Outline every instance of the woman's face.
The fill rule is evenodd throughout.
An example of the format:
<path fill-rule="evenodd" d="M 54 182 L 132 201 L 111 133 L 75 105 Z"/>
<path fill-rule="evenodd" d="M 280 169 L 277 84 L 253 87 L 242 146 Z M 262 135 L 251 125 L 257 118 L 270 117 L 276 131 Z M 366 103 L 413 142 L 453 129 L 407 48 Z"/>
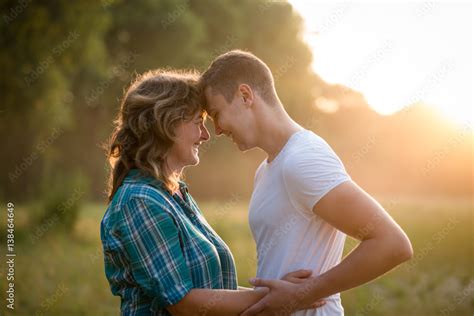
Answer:
<path fill-rule="evenodd" d="M 172 171 L 181 172 L 182 168 L 186 166 L 195 165 L 199 164 L 199 146 L 204 142 L 209 140 L 210 136 L 208 131 L 204 124 L 204 120 L 202 113 L 198 113 L 189 121 L 184 121 L 178 124 L 175 133 L 176 134 L 175 141 L 168 154 L 167 161 L 169 166 Z"/>

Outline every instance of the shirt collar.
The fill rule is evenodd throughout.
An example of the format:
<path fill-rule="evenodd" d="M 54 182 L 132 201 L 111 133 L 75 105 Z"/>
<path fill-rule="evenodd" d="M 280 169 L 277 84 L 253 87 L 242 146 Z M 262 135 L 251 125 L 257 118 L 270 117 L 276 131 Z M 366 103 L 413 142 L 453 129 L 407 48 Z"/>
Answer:
<path fill-rule="evenodd" d="M 127 175 L 123 181 L 125 183 L 144 183 L 149 184 L 159 189 L 163 190 L 168 191 L 165 186 L 163 181 L 152 176 L 148 174 L 137 168 L 132 168 L 134 169 L 130 169 Z M 182 181 L 178 181 L 179 186 L 181 191 L 188 193 L 188 188 L 186 183 Z"/>

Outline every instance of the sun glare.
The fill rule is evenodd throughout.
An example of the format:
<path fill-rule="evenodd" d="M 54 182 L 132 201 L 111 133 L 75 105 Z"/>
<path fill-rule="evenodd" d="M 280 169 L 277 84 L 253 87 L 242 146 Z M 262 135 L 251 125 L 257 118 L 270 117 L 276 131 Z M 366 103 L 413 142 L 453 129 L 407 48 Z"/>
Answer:
<path fill-rule="evenodd" d="M 343 84 L 362 93 L 371 107 L 380 114 L 389 115 L 415 103 L 422 103 L 440 110 L 444 117 L 460 124 L 473 124 L 472 71 L 472 3 L 432 3 L 424 2 L 404 3 L 320 2 L 300 0 L 290 0 L 294 7 L 303 18 L 306 30 L 304 37 L 313 52 L 313 70 L 327 82 Z"/>

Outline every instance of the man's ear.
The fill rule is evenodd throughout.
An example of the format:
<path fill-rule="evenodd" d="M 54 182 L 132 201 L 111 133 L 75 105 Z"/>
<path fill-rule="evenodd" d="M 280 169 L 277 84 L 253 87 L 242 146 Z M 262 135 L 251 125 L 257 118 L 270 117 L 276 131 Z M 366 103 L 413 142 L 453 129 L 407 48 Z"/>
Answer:
<path fill-rule="evenodd" d="M 243 103 L 244 103 L 244 105 L 248 107 L 252 105 L 254 100 L 254 94 L 250 86 L 246 84 L 240 84 L 239 87 L 239 93 Z"/>

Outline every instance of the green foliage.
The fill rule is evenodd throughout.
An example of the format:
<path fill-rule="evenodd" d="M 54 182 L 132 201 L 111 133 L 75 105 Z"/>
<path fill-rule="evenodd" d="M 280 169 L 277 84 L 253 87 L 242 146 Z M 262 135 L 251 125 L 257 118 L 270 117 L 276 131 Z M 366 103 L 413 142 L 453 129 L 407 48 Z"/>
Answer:
<path fill-rule="evenodd" d="M 219 54 L 234 48 L 247 49 L 262 57 L 276 74 L 278 87 L 291 87 L 291 94 L 283 88 L 282 99 L 290 110 L 305 107 L 313 98 L 311 93 L 315 75 L 309 72 L 311 53 L 299 36 L 302 29 L 301 20 L 294 12 L 289 4 L 270 1 L 197 0 L 75 1 L 56 0 L 52 1 L 3 1 L 1 5 L 3 17 L 0 59 L 1 70 L 0 89 L 5 92 L 0 115 L 0 132 L 7 137 L 0 167 L 0 172 L 8 177 L 0 179 L 1 197 L 23 201 L 42 197 L 41 184 L 48 179 L 48 185 L 54 186 L 53 177 L 45 176 L 48 172 L 59 173 L 49 166 L 60 166 L 61 170 L 80 168 L 89 179 L 95 197 L 103 197 L 105 173 L 103 152 L 100 147 L 110 133 L 112 120 L 116 113 L 117 102 L 124 88 L 136 73 L 159 67 L 196 68 L 202 70 Z M 229 152 L 225 145 L 216 143 L 217 152 Z M 63 186 L 65 192 L 73 190 L 66 182 Z M 56 198 L 44 197 L 54 205 Z M 64 173 L 61 178 L 67 178 L 68 174 Z"/>
<path fill-rule="evenodd" d="M 292 117 L 302 125 L 317 132 L 330 143 L 347 166 L 352 177 L 370 191 L 380 189 L 386 192 L 461 193 L 472 192 L 471 169 L 468 151 L 472 144 L 472 139 L 453 148 L 448 159 L 425 175 L 420 173 L 425 164 L 440 150 L 446 137 L 458 138 L 456 130 L 448 132 L 436 122 L 423 125 L 428 116 L 413 109 L 402 115 L 383 118 L 370 110 L 361 95 L 343 87 L 327 85 L 311 71 L 312 54 L 302 39 L 302 20 L 287 2 L 267 0 L 174 0 L 30 1 L 1 1 L 2 16 L 0 61 L 2 101 L 0 105 L 0 131 L 3 143 L 0 159 L 0 198 L 19 202 L 42 199 L 42 182 L 47 181 L 53 187 L 55 180 L 48 173 L 63 173 L 61 178 L 68 178 L 67 170 L 79 169 L 88 182 L 92 198 L 103 200 L 107 172 L 104 152 L 101 146 L 109 136 L 123 89 L 137 73 L 159 67 L 196 68 L 203 71 L 214 57 L 226 51 L 238 48 L 252 51 L 266 62 L 273 72 L 279 97 Z M 261 152 L 253 151 L 243 155 L 229 142 L 212 138 L 201 152 L 201 162 L 198 167 L 187 170 L 187 180 L 195 196 L 210 198 L 221 197 L 232 191 L 249 197 L 255 169 L 264 156 Z M 342 109 L 336 114 L 322 114 L 313 106 L 318 95 L 337 100 Z M 458 168 L 453 172 L 447 162 L 454 157 Z M 405 159 L 399 159 L 400 149 L 392 144 L 403 144 Z"/>
<path fill-rule="evenodd" d="M 69 153 L 57 148 L 66 131 L 70 131 L 76 121 L 74 96 L 83 84 L 97 81 L 105 69 L 106 51 L 103 42 L 104 31 L 109 26 L 109 13 L 94 2 L 84 1 L 75 2 L 59 1 L 10 1 L 2 2 L 1 10 L 3 15 L 0 63 L 2 74 L 0 81 L 0 88 L 3 92 L 2 111 L 0 118 L 0 133 L 6 136 L 0 172 L 8 176 L 1 181 L 2 195 L 10 199 L 23 200 L 38 198 L 41 193 L 40 188 L 46 166 L 54 161 L 68 159 Z M 55 137 L 55 131 L 60 131 L 59 137 Z M 89 75 L 83 77 L 84 72 Z"/>
<path fill-rule="evenodd" d="M 52 179 L 44 181 L 43 193 L 39 211 L 36 212 L 38 218 L 32 221 L 32 230 L 36 227 L 42 227 L 45 232 L 56 231 L 70 232 L 73 228 L 76 222 L 80 210 L 86 197 L 87 180 L 79 173 L 68 173 L 64 172 L 59 174 L 53 173 Z"/>

